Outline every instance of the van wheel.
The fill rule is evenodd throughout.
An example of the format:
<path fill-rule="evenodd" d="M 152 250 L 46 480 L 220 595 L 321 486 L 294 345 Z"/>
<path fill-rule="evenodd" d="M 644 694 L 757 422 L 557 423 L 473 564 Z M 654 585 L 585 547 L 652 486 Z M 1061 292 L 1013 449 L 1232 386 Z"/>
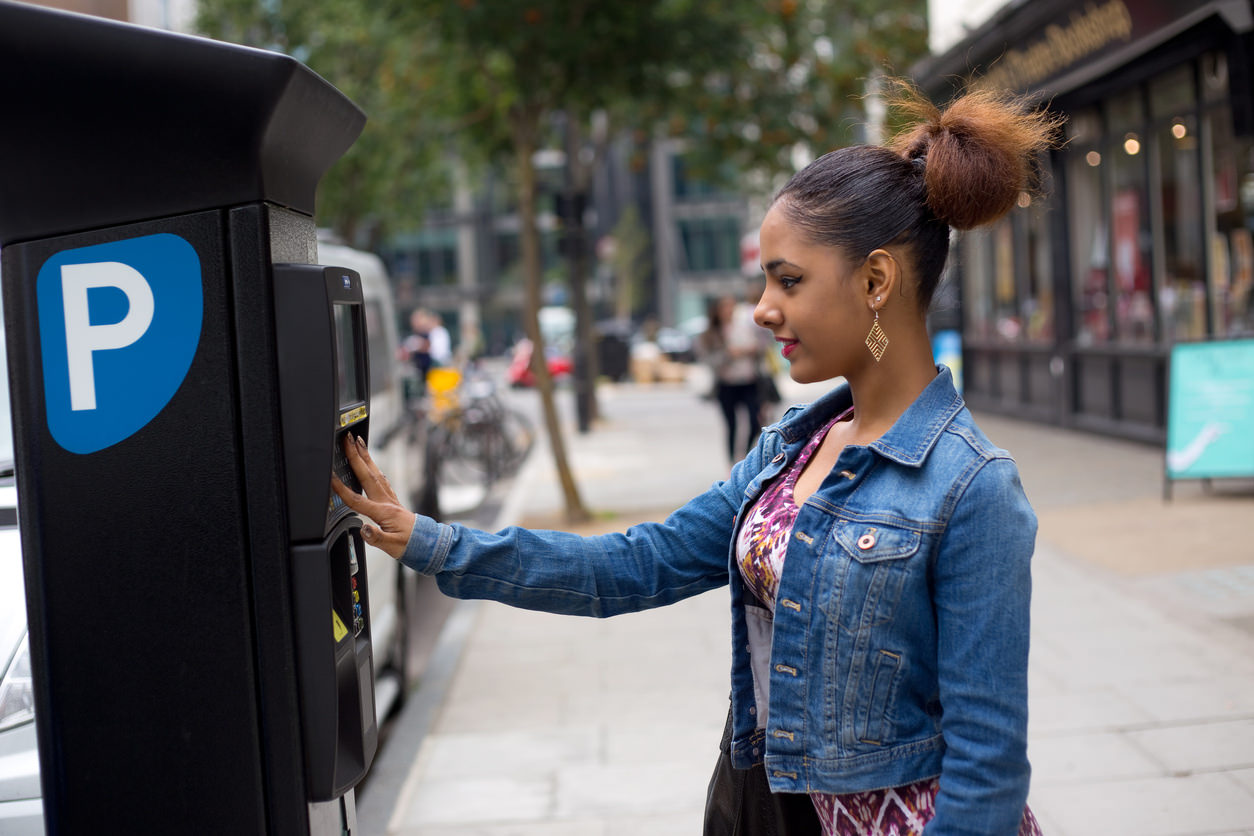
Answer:
<path fill-rule="evenodd" d="M 404 704 L 408 695 L 411 665 L 410 660 L 411 643 L 410 638 L 411 626 L 410 621 L 413 592 L 412 584 L 406 582 L 407 572 L 403 569 L 397 574 L 396 590 L 397 628 L 394 632 L 388 651 L 385 671 L 397 679 L 399 688 L 395 699 L 390 707 L 388 714 L 389 718 L 397 715 Z"/>

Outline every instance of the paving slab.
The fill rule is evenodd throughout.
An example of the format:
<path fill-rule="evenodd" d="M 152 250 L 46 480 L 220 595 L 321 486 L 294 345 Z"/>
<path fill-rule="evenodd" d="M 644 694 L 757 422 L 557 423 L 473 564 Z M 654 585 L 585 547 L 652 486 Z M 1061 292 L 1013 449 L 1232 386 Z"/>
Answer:
<path fill-rule="evenodd" d="M 1030 802 L 1048 836 L 1254 836 L 1254 547 L 1254 492 L 1231 486 L 1209 494 L 1198 484 L 1177 484 L 1171 503 L 1163 501 L 1161 450 L 985 414 L 976 417 L 990 437 L 1013 452 L 1042 523 L 1034 567 L 1029 752 L 1035 766 Z M 699 832 L 705 790 L 725 714 L 729 659 L 727 593 L 718 590 L 666 609 L 601 621 L 531 613 L 486 603 L 469 603 L 473 620 L 457 648 L 456 666 L 409 775 L 388 831 L 392 836 L 690 836 Z M 727 472 L 717 408 L 699 400 L 701 381 L 678 385 L 610 387 L 602 392 L 603 419 L 593 434 L 568 436 L 572 462 L 593 520 L 574 530 L 593 534 L 659 518 Z M 501 517 L 536 527 L 564 528 L 559 484 L 541 447 L 528 464 Z M 784 384 L 785 397 L 808 401 L 821 389 Z"/>

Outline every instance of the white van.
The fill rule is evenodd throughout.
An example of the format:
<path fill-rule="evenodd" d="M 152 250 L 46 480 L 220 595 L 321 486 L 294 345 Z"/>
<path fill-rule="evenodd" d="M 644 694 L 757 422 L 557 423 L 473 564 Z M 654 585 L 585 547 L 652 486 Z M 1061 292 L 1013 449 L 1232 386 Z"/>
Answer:
<path fill-rule="evenodd" d="M 410 490 L 409 433 L 401 431 L 407 416 L 401 365 L 398 359 L 398 336 L 391 284 L 382 261 L 374 254 L 353 249 L 336 242 L 329 234 L 319 231 L 318 264 L 347 267 L 361 276 L 367 332 L 370 375 L 370 453 L 389 479 L 398 496 L 408 501 Z M 406 573 L 400 562 L 371 546 L 366 547 L 370 596 L 370 615 L 376 679 L 376 712 L 380 722 L 403 701 L 408 679 L 407 657 L 409 652 L 408 615 L 415 584 L 406 581 Z"/>

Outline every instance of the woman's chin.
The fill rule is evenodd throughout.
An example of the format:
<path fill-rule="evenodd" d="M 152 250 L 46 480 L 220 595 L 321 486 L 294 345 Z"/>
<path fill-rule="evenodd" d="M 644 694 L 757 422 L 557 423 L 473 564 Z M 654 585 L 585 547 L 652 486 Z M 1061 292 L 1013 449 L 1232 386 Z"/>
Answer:
<path fill-rule="evenodd" d="M 789 375 L 792 380 L 799 384 L 807 384 L 819 382 L 825 378 L 816 375 L 812 372 L 807 373 L 805 367 L 790 366 L 789 371 Z"/>
<path fill-rule="evenodd" d="M 795 382 L 799 384 L 815 384 L 837 379 L 841 375 L 835 375 L 828 372 L 822 372 L 817 370 L 807 369 L 804 367 L 790 366 L 789 371 L 789 377 Z"/>

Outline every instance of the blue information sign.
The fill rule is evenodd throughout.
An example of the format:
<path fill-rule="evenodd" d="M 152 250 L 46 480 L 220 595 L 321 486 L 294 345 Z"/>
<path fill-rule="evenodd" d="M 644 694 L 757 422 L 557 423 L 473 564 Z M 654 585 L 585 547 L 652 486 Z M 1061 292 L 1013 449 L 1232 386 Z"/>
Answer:
<path fill-rule="evenodd" d="M 1166 475 L 1168 479 L 1204 479 L 1254 476 L 1254 339 L 1176 344 L 1171 353 L 1166 456 Z"/>

